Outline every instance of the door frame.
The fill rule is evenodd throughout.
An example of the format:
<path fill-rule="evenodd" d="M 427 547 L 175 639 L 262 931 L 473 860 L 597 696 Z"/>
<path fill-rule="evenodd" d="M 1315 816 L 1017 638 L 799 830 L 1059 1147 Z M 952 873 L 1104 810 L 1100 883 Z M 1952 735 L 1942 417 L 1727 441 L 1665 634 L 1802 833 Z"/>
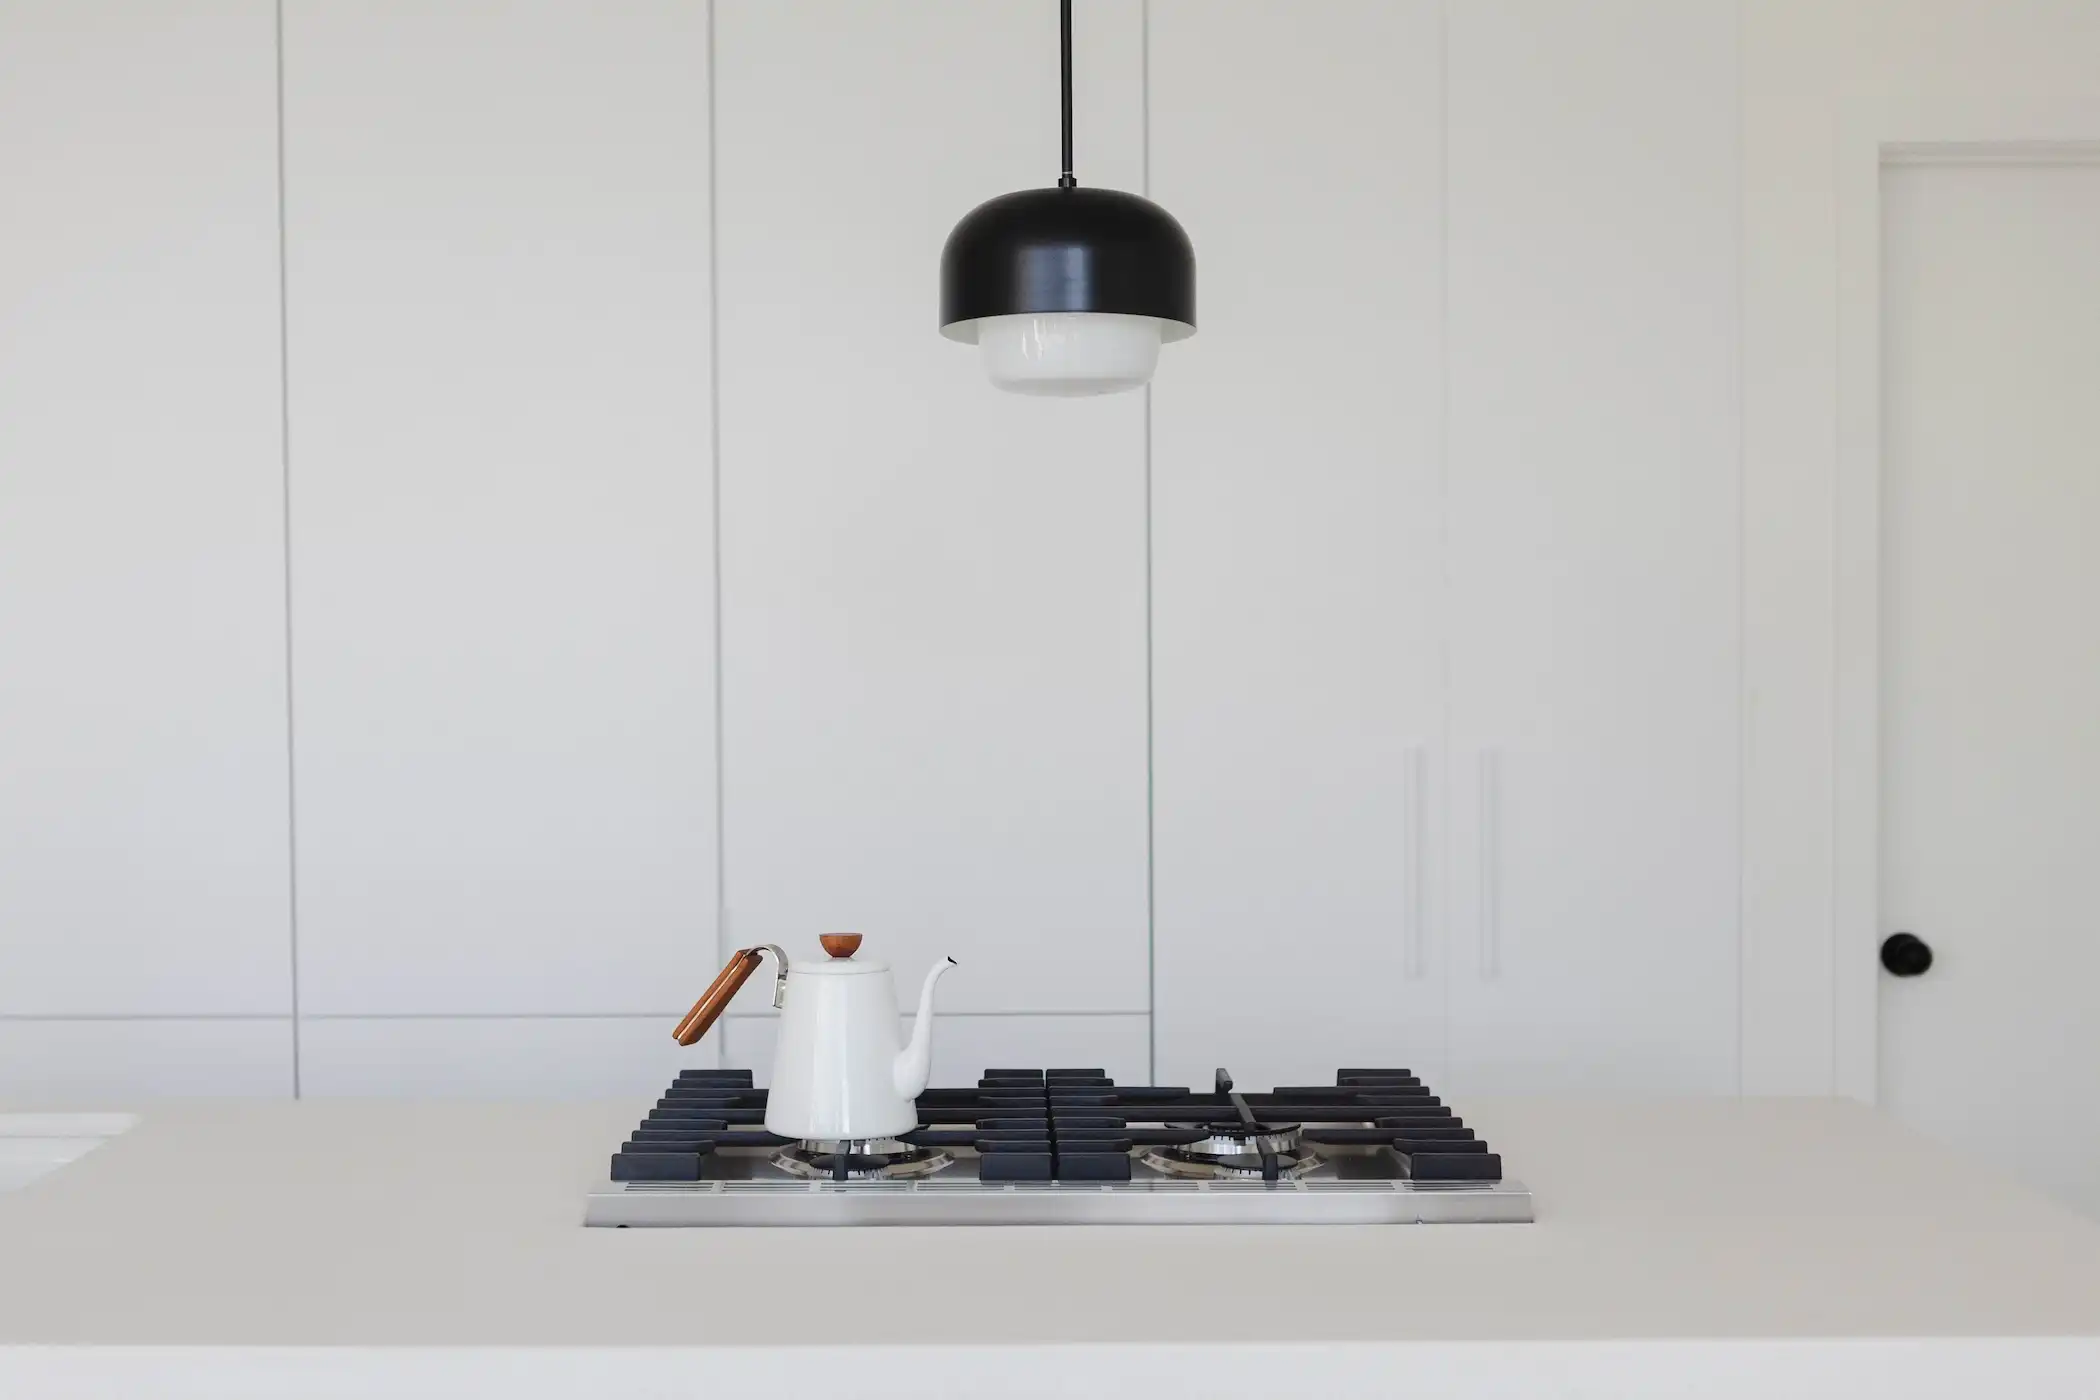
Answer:
<path fill-rule="evenodd" d="M 1838 1094 L 1872 1103 L 1877 1099 L 1880 910 L 1881 502 L 1882 181 L 1888 166 L 1924 164 L 2100 164 L 2100 103 L 1964 99 L 1912 99 L 1853 105 L 1840 114 L 1837 157 L 1837 470 L 1835 482 L 1833 857 L 1832 909 L 1834 1089 Z"/>

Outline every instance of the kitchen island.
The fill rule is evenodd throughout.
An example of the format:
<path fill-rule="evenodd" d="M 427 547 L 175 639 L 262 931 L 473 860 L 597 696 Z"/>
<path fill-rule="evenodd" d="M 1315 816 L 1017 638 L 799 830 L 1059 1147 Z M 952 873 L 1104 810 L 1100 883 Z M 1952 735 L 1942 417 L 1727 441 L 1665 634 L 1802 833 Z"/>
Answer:
<path fill-rule="evenodd" d="M 0 1395 L 13 1396 L 619 1396 L 623 1399 L 784 1389 L 843 1396 L 1364 1394 L 1658 1396 L 2100 1394 L 2100 1226 L 1848 1103 L 1811 1100 L 1589 1101 L 1464 1100 L 1461 1107 L 1535 1193 L 1538 1221 L 1527 1225 L 664 1230 L 585 1230 L 582 1198 L 645 1103 L 522 1104 L 317 1101 L 144 1105 L 137 1127 L 29 1187 L 0 1197 Z"/>

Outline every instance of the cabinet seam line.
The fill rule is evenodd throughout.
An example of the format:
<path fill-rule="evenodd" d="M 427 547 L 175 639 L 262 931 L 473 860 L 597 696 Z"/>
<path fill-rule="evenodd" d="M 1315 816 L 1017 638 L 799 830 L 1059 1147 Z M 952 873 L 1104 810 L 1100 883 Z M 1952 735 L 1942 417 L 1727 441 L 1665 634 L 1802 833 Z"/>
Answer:
<path fill-rule="evenodd" d="M 302 1063 L 300 1038 L 298 809 L 296 772 L 293 592 L 292 434 L 290 404 L 289 301 L 284 19 L 283 0 L 277 0 L 273 8 L 273 27 L 279 347 L 280 470 L 285 669 L 287 904 L 291 1089 L 294 1100 L 302 1096 Z"/>

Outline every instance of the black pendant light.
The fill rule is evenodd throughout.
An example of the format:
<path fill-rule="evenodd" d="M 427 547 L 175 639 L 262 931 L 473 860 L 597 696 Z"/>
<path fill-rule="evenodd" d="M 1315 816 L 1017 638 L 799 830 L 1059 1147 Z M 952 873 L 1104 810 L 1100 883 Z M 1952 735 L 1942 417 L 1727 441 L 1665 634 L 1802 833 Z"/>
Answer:
<path fill-rule="evenodd" d="M 1161 343 L 1187 338 L 1195 329 L 1195 268 L 1192 244 L 1178 222 L 1157 204 L 1130 192 L 1079 188 L 1073 174 L 1073 122 L 1071 0 L 1060 0 L 1063 171 L 1056 187 L 1024 190 L 990 199 L 959 221 L 944 246 L 941 263 L 941 331 L 948 339 L 979 344 L 988 374 L 999 387 L 1021 393 L 1070 396 L 1108 393 L 1141 386 L 1150 379 Z"/>

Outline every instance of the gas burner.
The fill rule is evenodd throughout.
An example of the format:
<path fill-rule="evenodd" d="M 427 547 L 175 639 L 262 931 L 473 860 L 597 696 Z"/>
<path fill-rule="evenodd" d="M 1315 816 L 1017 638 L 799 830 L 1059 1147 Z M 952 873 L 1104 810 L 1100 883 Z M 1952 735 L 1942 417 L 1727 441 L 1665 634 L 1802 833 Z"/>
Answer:
<path fill-rule="evenodd" d="M 1215 1094 L 1225 1099 L 1237 1115 L 1234 1119 L 1206 1123 L 1199 1130 L 1204 1136 L 1186 1142 L 1150 1149 L 1139 1158 L 1145 1164 L 1168 1175 L 1206 1179 L 1255 1179 L 1270 1183 L 1305 1176 L 1323 1166 L 1323 1159 L 1303 1148 L 1300 1124 L 1264 1122 L 1257 1117 L 1244 1094 L 1236 1091 L 1231 1075 L 1221 1067 L 1215 1075 Z"/>
<path fill-rule="evenodd" d="M 1152 1149 L 1140 1157 L 1146 1164 L 1171 1175 L 1204 1179 L 1285 1179 L 1306 1175 L 1321 1166 L 1322 1158 L 1302 1148 L 1302 1130 L 1299 1124 L 1274 1124 L 1258 1122 L 1211 1122 L 1200 1129 L 1208 1135 L 1195 1141 Z"/>
<path fill-rule="evenodd" d="M 930 1175 L 952 1164 L 951 1154 L 934 1148 L 921 1148 L 895 1138 L 838 1141 L 805 1140 L 778 1152 L 772 1159 L 772 1164 L 792 1174 L 816 1180 L 859 1181 L 906 1179 Z"/>

